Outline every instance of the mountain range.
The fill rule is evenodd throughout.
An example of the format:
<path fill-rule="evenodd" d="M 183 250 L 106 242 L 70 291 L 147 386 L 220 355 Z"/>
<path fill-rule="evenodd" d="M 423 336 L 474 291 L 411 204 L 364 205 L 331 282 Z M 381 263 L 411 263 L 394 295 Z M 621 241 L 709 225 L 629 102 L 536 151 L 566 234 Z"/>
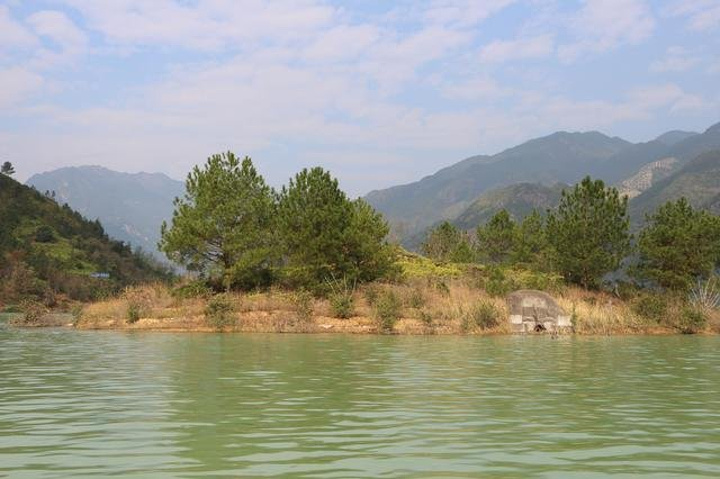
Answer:
<path fill-rule="evenodd" d="M 652 211 L 665 201 L 686 195 L 694 206 L 720 212 L 720 122 L 701 133 L 677 130 L 665 133 L 648 142 L 634 143 L 597 132 L 558 132 L 526 142 L 494 155 L 479 155 L 468 158 L 412 183 L 370 192 L 364 198 L 389 220 L 395 237 L 410 247 L 417 247 L 427 228 L 445 219 L 462 228 L 470 230 L 483 223 L 501 209 L 507 209 L 518 221 L 535 208 L 544 211 L 557 205 L 562 189 L 577 182 L 586 175 L 603 180 L 631 197 L 631 217 L 636 227 Z M 96 166 L 63 168 L 31 177 L 27 182 L 40 191 L 54 191 L 59 202 L 67 204 L 90 219 L 99 218 L 109 235 L 155 253 L 161 223 L 172 216 L 174 198 L 183 194 L 185 184 L 158 173 L 120 173 Z"/>
<path fill-rule="evenodd" d="M 416 182 L 371 192 L 364 199 L 385 215 L 402 237 L 412 237 L 440 220 L 452 220 L 473 215 L 465 210 L 487 192 L 519 183 L 528 182 L 549 186 L 559 183 L 573 184 L 587 175 L 621 187 L 622 182 L 639 174 L 650 163 L 671 159 L 662 164 L 669 167 L 654 176 L 664 177 L 682 168 L 684 164 L 703 153 L 720 148 L 720 122 L 701 133 L 681 131 L 668 132 L 651 141 L 643 143 L 632 143 L 617 137 L 610 137 L 598 132 L 573 133 L 559 132 L 527 142 L 492 156 L 474 156 L 439 171 Z M 653 178 L 638 185 L 643 189 L 633 191 L 636 197 L 652 186 Z M 458 222 L 464 226 L 471 226 L 463 219 Z"/>
<path fill-rule="evenodd" d="M 98 166 L 82 166 L 80 167 L 67 167 L 36 175 L 28 179 L 27 184 L 34 187 L 41 192 L 54 192 L 56 201 L 67 204 L 87 218 L 100 220 L 107 233 L 112 237 L 124 241 L 158 256 L 157 247 L 162 222 L 172 217 L 174 198 L 184 193 L 184 183 L 170 178 L 162 173 L 137 173 L 133 174 L 117 172 Z"/>

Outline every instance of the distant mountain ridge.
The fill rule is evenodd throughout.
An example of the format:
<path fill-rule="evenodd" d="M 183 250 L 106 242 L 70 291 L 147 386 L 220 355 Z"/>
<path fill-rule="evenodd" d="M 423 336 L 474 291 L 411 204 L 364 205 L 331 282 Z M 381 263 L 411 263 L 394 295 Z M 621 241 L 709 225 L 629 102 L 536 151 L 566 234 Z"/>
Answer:
<path fill-rule="evenodd" d="M 668 174 L 700 154 L 720 147 L 720 123 L 710 127 L 702 134 L 677 130 L 668 132 L 648 142 L 635 144 L 617 137 L 610 137 L 598 132 L 572 133 L 560 132 L 529 141 L 492 156 L 481 155 L 468 158 L 413 183 L 370 192 L 365 199 L 388 218 L 395 230 L 402 236 L 412 237 L 438 221 L 458 218 L 479 196 L 488 191 L 518 183 L 529 182 L 549 186 L 559 183 L 573 184 L 588 175 L 611 184 L 619 184 L 633 176 L 647 174 L 647 170 L 640 172 L 647 164 L 671 158 Z"/>
<path fill-rule="evenodd" d="M 650 214 L 667 201 L 675 201 L 684 196 L 695 208 L 707 209 L 715 214 L 720 214 L 720 148 L 702 154 L 687 163 L 670 175 L 654 184 L 630 202 L 630 212 L 631 218 L 635 224 L 641 223 L 646 214 Z"/>
<path fill-rule="evenodd" d="M 541 212 L 554 208 L 559 204 L 562 192 L 568 185 L 558 183 L 552 186 L 548 186 L 532 183 L 520 183 L 486 192 L 476 199 L 469 207 L 453 220 L 453 224 L 464 230 L 470 230 L 489 221 L 495 214 L 505 209 L 516 222 L 520 222 L 535 209 Z"/>
<path fill-rule="evenodd" d="M 158 256 L 157 247 L 162 221 L 171 218 L 173 209 L 173 199 L 184 193 L 184 183 L 170 178 L 162 173 L 121 173 L 99 166 L 82 166 L 80 167 L 67 167 L 35 175 L 28 179 L 27 183 L 40 191 L 54 191 L 58 202 L 65 203 L 85 216 L 92 219 L 98 218 L 109 235 L 114 238 L 128 242 Z"/>

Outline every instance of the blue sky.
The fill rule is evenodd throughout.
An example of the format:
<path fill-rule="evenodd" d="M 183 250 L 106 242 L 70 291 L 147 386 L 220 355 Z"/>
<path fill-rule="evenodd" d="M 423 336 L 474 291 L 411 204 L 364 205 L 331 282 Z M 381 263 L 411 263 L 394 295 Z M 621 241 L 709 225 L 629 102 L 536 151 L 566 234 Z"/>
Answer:
<path fill-rule="evenodd" d="M 320 165 L 330 169 L 352 195 L 417 179 L 471 155 L 494 153 L 528 139 L 560 130 L 576 131 L 597 130 L 633 141 L 646 141 L 670 129 L 703 130 L 720 119 L 720 0 L 525 0 L 326 1 L 312 0 L 64 0 L 26 1 L 0 0 L 0 159 L 13 161 L 22 181 L 34 173 L 71 165 L 97 164 L 121 171 L 162 171 L 178 179 L 212 153 L 228 150 L 251 156 L 272 185 L 280 185 L 302 167 Z"/>

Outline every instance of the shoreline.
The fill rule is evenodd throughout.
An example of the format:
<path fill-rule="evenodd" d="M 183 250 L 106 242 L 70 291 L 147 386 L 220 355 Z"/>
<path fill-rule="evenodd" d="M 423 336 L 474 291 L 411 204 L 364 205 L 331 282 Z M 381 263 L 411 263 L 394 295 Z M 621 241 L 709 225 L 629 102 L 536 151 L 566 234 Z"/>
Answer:
<path fill-rule="evenodd" d="M 400 319 L 392 331 L 379 331 L 375 319 L 367 317 L 357 317 L 342 319 L 323 316 L 317 316 L 300 323 L 294 321 L 283 311 L 277 311 L 276 314 L 267 314 L 263 320 L 256 315 L 239 316 L 237 324 L 218 328 L 207 325 L 203 316 L 191 318 L 142 318 L 131 324 L 121 320 L 113 319 L 82 321 L 71 323 L 53 318 L 52 314 L 33 323 L 23 323 L 19 321 L 8 320 L 4 321 L 8 326 L 25 329 L 48 328 L 57 328 L 84 331 L 144 332 L 157 333 L 185 333 L 260 334 L 304 334 L 382 336 L 484 336 L 573 337 L 597 337 L 664 336 L 689 335 L 667 327 L 659 326 L 643 330 L 599 333 L 580 332 L 569 330 L 556 333 L 546 332 L 516 332 L 511 330 L 509 324 L 503 324 L 491 329 L 476 329 L 461 331 L 451 325 L 443 325 L 429 326 L 411 318 Z M 695 334 L 701 336 L 718 336 L 718 331 L 704 330 Z M 243 319 L 252 321 L 243 324 Z"/>

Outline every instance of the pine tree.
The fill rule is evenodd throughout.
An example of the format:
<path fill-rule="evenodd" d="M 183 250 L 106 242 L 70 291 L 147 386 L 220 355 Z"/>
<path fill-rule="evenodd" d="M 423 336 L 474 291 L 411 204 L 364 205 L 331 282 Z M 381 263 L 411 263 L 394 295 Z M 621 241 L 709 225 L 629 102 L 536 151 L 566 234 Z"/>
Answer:
<path fill-rule="evenodd" d="M 196 166 L 187 177 L 185 196 L 175 199 L 175 209 L 170 227 L 163 222 L 159 247 L 168 257 L 191 270 L 201 272 L 217 286 L 247 288 L 268 284 L 271 279 L 272 267 L 276 264 L 277 244 L 274 232 L 274 222 L 276 206 L 274 193 L 258 173 L 249 157 L 239 160 L 232 152 L 211 156 L 202 168 Z"/>
<path fill-rule="evenodd" d="M 674 202 L 668 202 L 659 208 L 654 214 L 647 217 L 647 226 L 641 231 L 638 242 L 639 258 L 637 265 L 632 269 L 633 276 L 639 279 L 652 281 L 665 288 L 676 290 L 684 290 L 690 287 L 695 279 L 708 277 L 720 262 L 720 218 L 705 211 L 694 210 L 684 197 Z"/>
<path fill-rule="evenodd" d="M 481 257 L 486 259 L 493 263 L 502 263 L 508 260 L 512 252 L 515 241 L 517 226 L 506 210 L 502 209 L 491 218 L 487 224 L 479 226 L 476 233 L 478 250 Z"/>
<path fill-rule="evenodd" d="M 473 251 L 467 234 L 459 229 L 447 221 L 445 221 L 429 232 L 425 241 L 421 247 L 423 254 L 436 261 L 463 263 L 473 262 L 475 256 Z"/>
<path fill-rule="evenodd" d="M 353 281 L 368 281 L 383 275 L 392 264 L 392 253 L 385 239 L 389 230 L 383 218 L 362 200 L 351 202 L 339 187 L 337 180 L 322 168 L 316 167 L 309 170 L 305 169 L 298 173 L 281 192 L 278 217 L 284 250 L 287 277 L 292 284 L 318 290 L 331 278 L 342 278 Z"/>
<path fill-rule="evenodd" d="M 548 269 L 550 254 L 550 246 L 548 240 L 543 217 L 536 209 L 531 214 L 525 217 L 517 229 L 511 258 L 511 262 L 521 264 L 534 269 L 544 270 Z"/>
<path fill-rule="evenodd" d="M 630 251 L 630 241 L 628 211 L 628 200 L 626 196 L 620 197 L 616 188 L 606 188 L 603 181 L 586 177 L 570 191 L 563 191 L 561 201 L 557 211 L 550 214 L 547 221 L 548 239 L 554 250 L 555 261 L 559 271 L 569 281 L 587 288 L 597 288 L 604 275 L 617 269 L 623 259 Z"/>
<path fill-rule="evenodd" d="M 5 161 L 0 167 L 0 174 L 3 174 L 9 176 L 13 175 L 15 172 L 15 170 L 13 166 L 9 161 Z"/>

